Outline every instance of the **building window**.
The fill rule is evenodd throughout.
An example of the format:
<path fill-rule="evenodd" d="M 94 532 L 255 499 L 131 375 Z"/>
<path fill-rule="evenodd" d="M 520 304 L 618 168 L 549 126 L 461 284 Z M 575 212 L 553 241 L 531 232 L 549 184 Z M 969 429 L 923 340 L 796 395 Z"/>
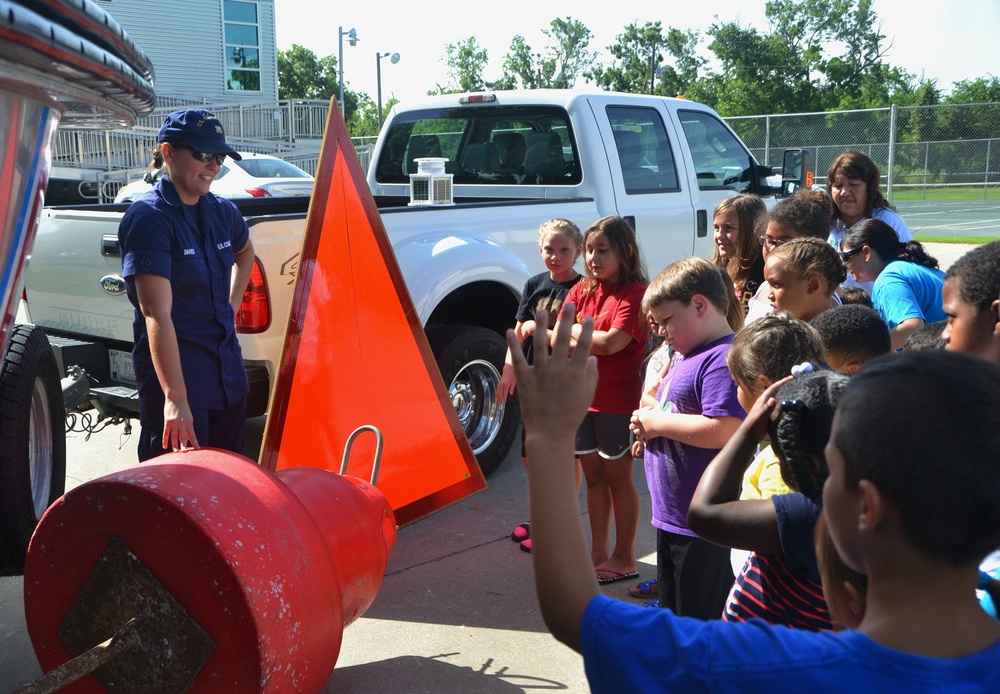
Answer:
<path fill-rule="evenodd" d="M 224 0 L 224 32 L 226 59 L 226 85 L 228 90 L 243 91 L 261 91 L 259 33 L 257 3 L 234 0 Z"/>

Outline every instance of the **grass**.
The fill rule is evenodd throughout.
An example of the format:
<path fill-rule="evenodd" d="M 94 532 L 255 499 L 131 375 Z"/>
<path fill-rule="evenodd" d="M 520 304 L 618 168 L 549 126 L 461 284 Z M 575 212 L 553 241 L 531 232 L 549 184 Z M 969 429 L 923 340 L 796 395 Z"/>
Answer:
<path fill-rule="evenodd" d="M 950 236 L 923 235 L 917 234 L 913 238 L 922 243 L 964 244 L 980 245 L 992 242 L 998 240 L 998 236 Z"/>
<path fill-rule="evenodd" d="M 982 187 L 963 186 L 959 187 L 908 187 L 894 186 L 892 194 L 894 202 L 901 201 L 919 201 L 928 200 L 951 201 L 1000 201 L 1000 187 L 994 186 L 988 187 L 985 192 Z"/>

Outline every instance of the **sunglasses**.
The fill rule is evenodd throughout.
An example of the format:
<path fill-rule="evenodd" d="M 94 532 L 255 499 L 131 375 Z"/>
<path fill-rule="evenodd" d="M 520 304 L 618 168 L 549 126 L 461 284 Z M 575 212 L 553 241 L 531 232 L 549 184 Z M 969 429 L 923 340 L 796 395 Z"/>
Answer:
<path fill-rule="evenodd" d="M 786 240 L 780 240 L 772 239 L 768 237 L 764 236 L 760 236 L 756 238 L 760 245 L 768 248 L 769 249 L 777 248 L 787 242 Z"/>
<path fill-rule="evenodd" d="M 840 256 L 843 263 L 846 264 L 852 256 L 861 251 L 864 247 L 860 247 L 850 250 L 841 252 Z"/>
<path fill-rule="evenodd" d="M 217 165 L 221 166 L 224 162 L 226 158 L 227 154 L 217 154 L 199 151 L 186 144 L 176 144 L 173 146 L 190 151 L 195 159 L 203 163 L 209 163 L 214 160 Z"/>

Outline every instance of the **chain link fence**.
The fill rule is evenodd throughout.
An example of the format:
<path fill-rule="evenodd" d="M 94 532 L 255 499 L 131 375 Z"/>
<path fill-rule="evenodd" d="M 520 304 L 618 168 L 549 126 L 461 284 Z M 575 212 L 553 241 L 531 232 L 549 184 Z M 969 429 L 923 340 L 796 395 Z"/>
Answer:
<path fill-rule="evenodd" d="M 882 173 L 881 189 L 919 237 L 974 237 L 1000 238 L 1000 103 L 980 104 L 908 107 L 817 113 L 739 117 L 725 119 L 762 163 L 780 167 L 785 148 L 804 148 L 813 151 L 815 180 L 825 186 L 827 169 L 836 157 L 847 148 L 862 151 L 872 158 Z"/>

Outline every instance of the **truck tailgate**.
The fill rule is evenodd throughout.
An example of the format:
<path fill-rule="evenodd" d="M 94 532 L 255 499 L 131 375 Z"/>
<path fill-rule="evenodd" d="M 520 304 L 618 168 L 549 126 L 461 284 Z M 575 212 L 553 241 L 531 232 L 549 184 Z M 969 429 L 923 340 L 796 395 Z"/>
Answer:
<path fill-rule="evenodd" d="M 131 342 L 133 311 L 125 293 L 125 285 L 121 278 L 121 261 L 117 248 L 117 227 L 122 213 L 45 209 L 38 227 L 38 232 L 25 274 L 25 291 L 27 295 L 30 319 L 35 324 L 51 330 Z"/>

